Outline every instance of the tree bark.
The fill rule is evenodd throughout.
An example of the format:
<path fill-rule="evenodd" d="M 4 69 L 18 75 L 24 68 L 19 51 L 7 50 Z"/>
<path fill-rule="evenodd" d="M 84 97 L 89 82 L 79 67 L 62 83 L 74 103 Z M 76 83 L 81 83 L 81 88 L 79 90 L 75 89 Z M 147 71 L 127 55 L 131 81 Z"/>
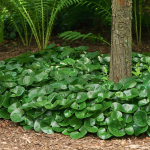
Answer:
<path fill-rule="evenodd" d="M 111 52 L 110 65 L 109 80 L 115 82 L 113 83 L 118 83 L 120 79 L 124 77 L 128 77 L 132 76 L 132 34 L 131 30 L 132 20 L 132 0 L 112 0 L 112 20 L 111 39 Z"/>

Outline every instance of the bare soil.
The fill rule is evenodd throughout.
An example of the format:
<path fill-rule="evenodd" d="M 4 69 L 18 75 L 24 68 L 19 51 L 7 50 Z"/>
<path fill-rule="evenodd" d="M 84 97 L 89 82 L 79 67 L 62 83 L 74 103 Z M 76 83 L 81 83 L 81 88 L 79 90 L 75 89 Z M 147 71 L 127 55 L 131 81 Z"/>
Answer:
<path fill-rule="evenodd" d="M 20 123 L 15 123 L 10 120 L 0 119 L 0 150 L 22 150 L 20 149 L 29 150 L 97 150 L 117 150 L 131 150 L 135 149 L 144 150 L 150 150 L 150 137 L 145 133 L 137 137 L 133 136 L 127 136 L 116 138 L 112 138 L 108 140 L 102 140 L 94 134 L 88 134 L 83 138 L 75 140 L 72 139 L 68 136 L 62 135 L 61 133 L 57 133 L 49 135 L 42 132 L 38 133 L 33 130 L 28 130 L 22 129 L 24 128 L 18 124 Z M 0 61 L 8 58 L 15 57 L 29 51 L 34 52 L 38 52 L 38 48 L 35 40 L 31 40 L 31 46 L 23 46 L 21 39 L 19 38 L 13 40 L 6 40 L 0 44 Z M 87 40 L 82 41 L 82 38 L 71 43 L 66 41 L 66 46 L 70 45 L 70 47 L 87 46 L 89 47 L 88 52 L 100 51 L 101 54 L 107 53 L 110 54 L 110 46 L 104 43 L 94 42 L 96 43 L 91 43 Z M 132 51 L 141 53 L 146 52 L 150 52 L 150 35 L 149 37 L 145 31 L 142 36 L 142 46 L 137 46 L 134 39 L 135 46 L 134 44 Z M 63 47 L 64 40 L 56 36 L 51 36 L 49 40 L 49 44 L 57 44 L 55 45 Z M 110 36 L 107 32 L 103 31 L 104 32 L 100 35 L 110 43 Z M 80 31 L 85 34 L 90 32 L 97 35 L 97 32 L 93 30 L 87 31 Z M 18 46 L 14 46 L 15 43 Z"/>

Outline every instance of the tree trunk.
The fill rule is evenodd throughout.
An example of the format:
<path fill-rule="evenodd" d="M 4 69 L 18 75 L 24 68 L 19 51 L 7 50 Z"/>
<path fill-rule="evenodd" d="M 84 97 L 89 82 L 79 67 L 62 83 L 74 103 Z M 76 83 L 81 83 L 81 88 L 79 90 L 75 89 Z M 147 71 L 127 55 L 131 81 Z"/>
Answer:
<path fill-rule="evenodd" d="M 115 82 L 113 83 L 118 83 L 120 79 L 124 77 L 128 77 L 132 76 L 132 34 L 131 29 L 132 11 L 132 0 L 112 0 L 112 21 L 111 40 L 111 50 L 110 67 L 109 80 Z"/>

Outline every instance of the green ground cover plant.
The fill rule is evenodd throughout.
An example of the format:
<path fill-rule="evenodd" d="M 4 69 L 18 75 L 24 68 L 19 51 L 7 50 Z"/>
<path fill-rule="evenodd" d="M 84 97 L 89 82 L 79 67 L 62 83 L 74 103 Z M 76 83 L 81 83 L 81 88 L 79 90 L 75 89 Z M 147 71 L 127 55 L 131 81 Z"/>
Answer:
<path fill-rule="evenodd" d="M 97 134 L 98 137 L 102 139 L 107 139 L 113 137 L 121 137 L 125 135 L 133 135 L 137 136 L 142 133 L 146 132 L 150 136 L 150 77 L 149 70 L 150 57 L 139 53 L 132 53 L 132 59 L 133 73 L 135 76 L 121 79 L 117 84 L 108 80 L 110 57 L 108 54 L 100 54 L 99 51 L 93 52 L 85 52 L 89 48 L 86 46 L 82 46 L 74 48 L 67 47 L 55 47 L 55 43 L 51 45 L 47 46 L 45 50 L 35 53 L 28 52 L 15 58 L 10 58 L 0 62 L 0 118 L 10 119 L 14 122 L 19 122 L 24 128 L 29 130 L 33 129 L 37 132 L 41 131 L 48 134 L 52 134 L 55 132 L 60 132 L 65 135 L 69 135 L 73 139 L 83 138 L 88 132 Z"/>

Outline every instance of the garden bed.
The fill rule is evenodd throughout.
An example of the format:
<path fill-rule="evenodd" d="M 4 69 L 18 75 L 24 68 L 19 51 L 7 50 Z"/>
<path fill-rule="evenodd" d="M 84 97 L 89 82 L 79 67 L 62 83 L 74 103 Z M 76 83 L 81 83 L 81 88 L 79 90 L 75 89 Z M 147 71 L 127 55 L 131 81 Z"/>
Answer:
<path fill-rule="evenodd" d="M 137 137 L 131 136 L 126 136 L 118 138 L 113 138 L 110 140 L 102 140 L 95 135 L 97 134 L 89 134 L 89 133 L 83 138 L 75 140 L 70 138 L 69 136 L 62 135 L 61 133 L 49 134 L 38 132 L 38 133 L 33 130 L 26 130 L 21 127 L 18 123 L 15 123 L 9 120 L 1 119 L 0 120 L 0 139 L 1 149 L 55 149 L 75 149 L 89 149 L 105 149 L 103 150 L 112 149 L 121 149 L 119 150 L 128 149 L 149 149 L 150 147 L 150 139 L 147 134 L 141 134 L 141 135 Z M 8 47 L 1 45 L 0 52 L 0 59 L 3 60 L 11 57 L 15 57 L 19 55 L 29 51 L 33 52 L 37 52 L 38 50 L 35 42 L 33 40 L 30 47 L 25 47 L 21 45 L 21 40 L 20 42 L 18 38 L 16 41 L 18 45 L 14 48 L 14 41 L 8 41 Z M 92 44 L 85 40 L 84 42 L 79 41 L 79 40 L 69 45 L 72 47 L 84 46 L 88 46 L 89 48 L 87 51 L 93 52 L 98 50 L 102 53 L 110 53 L 110 47 L 105 44 L 99 43 Z M 141 52 L 141 53 L 150 51 L 150 48 L 148 44 L 149 40 L 147 39 L 148 40 L 142 42 L 142 46 L 138 47 L 137 46 L 133 46 L 133 51 L 136 52 Z M 60 39 L 55 37 L 51 37 L 51 39 L 49 43 L 50 44 L 58 44 L 55 46 L 63 46 L 63 41 Z M 66 42 L 66 46 L 70 44 Z"/>

